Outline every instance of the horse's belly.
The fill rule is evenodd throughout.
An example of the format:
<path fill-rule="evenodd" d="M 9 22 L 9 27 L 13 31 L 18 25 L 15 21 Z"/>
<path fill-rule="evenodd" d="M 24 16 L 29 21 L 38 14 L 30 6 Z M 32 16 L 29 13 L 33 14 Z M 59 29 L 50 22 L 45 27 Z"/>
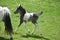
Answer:
<path fill-rule="evenodd" d="M 26 21 L 29 19 L 30 15 L 25 15 L 23 19 Z"/>
<path fill-rule="evenodd" d="M 27 12 L 24 16 L 23 20 L 26 21 L 30 21 L 31 20 L 30 17 L 34 15 L 32 14 L 28 14 Z"/>

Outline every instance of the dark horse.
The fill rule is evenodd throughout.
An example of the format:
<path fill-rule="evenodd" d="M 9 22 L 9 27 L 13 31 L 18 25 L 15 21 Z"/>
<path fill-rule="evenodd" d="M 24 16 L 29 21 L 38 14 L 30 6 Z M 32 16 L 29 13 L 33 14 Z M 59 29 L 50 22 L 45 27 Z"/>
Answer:
<path fill-rule="evenodd" d="M 5 31 L 10 35 L 10 39 L 13 39 L 12 34 L 13 36 L 13 30 L 11 22 L 10 14 L 10 10 L 6 7 L 1 7 L 0 5 L 0 21 L 3 21 L 5 25 Z"/>
<path fill-rule="evenodd" d="M 27 21 L 31 21 L 35 26 L 35 27 L 32 32 L 32 34 L 33 34 L 37 26 L 39 28 L 37 29 L 41 29 L 38 24 L 37 19 L 38 21 L 39 16 L 43 14 L 43 12 L 42 10 L 39 14 L 29 13 L 20 5 L 20 7 L 19 5 L 15 11 L 14 10 L 15 15 L 16 13 L 20 13 L 20 23 L 15 31 L 17 31 L 20 26 L 24 21 L 25 25 L 25 29 L 27 32 L 26 28 L 27 30 L 26 25 Z M 42 35 L 42 31 L 41 30 L 38 30 L 41 32 Z M 29 34 L 30 32 L 30 30 L 28 29 Z"/>

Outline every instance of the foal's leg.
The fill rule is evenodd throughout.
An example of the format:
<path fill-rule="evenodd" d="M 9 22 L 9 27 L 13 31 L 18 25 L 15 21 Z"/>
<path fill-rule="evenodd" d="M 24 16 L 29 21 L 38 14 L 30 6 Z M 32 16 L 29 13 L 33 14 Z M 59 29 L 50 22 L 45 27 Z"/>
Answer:
<path fill-rule="evenodd" d="M 38 29 L 40 35 L 42 35 L 42 29 L 40 24 L 36 23 L 36 25 Z"/>
<path fill-rule="evenodd" d="M 33 30 L 32 29 L 32 34 L 35 32 L 36 28 L 36 23 L 33 23 L 35 26 Z"/>
<path fill-rule="evenodd" d="M 42 35 L 42 31 L 40 26 L 39 28 L 39 24 L 36 22 L 32 24 L 36 25 L 35 26 L 35 27 L 32 32 L 32 34 L 35 32 L 36 28 L 37 27 L 40 34 Z"/>
<path fill-rule="evenodd" d="M 18 26 L 15 31 L 15 32 L 18 31 L 19 28 L 23 22 L 24 21 L 20 21 L 19 25 Z"/>
<path fill-rule="evenodd" d="M 30 34 L 30 31 L 27 27 L 26 22 L 24 22 L 24 27 L 26 32 L 27 30 Z"/>

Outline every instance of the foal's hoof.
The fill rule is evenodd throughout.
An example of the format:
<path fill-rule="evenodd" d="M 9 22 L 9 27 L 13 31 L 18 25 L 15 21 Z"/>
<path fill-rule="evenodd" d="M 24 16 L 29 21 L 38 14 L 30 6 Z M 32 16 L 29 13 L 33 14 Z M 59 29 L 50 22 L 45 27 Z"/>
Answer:
<path fill-rule="evenodd" d="M 14 32 L 14 34 L 19 34 L 16 32 Z"/>
<path fill-rule="evenodd" d="M 16 30 L 13 32 L 18 32 Z"/>
<path fill-rule="evenodd" d="M 16 31 L 14 34 L 18 34 Z"/>
<path fill-rule="evenodd" d="M 41 32 L 40 36 L 44 35 L 42 34 Z"/>
<path fill-rule="evenodd" d="M 30 33 L 30 30 L 28 30 L 28 33 Z"/>
<path fill-rule="evenodd" d="M 35 33 L 32 32 L 31 34 L 33 35 Z"/>
<path fill-rule="evenodd" d="M 13 40 L 13 38 L 10 38 L 10 40 Z"/>
<path fill-rule="evenodd" d="M 30 33 L 30 31 L 27 32 Z"/>

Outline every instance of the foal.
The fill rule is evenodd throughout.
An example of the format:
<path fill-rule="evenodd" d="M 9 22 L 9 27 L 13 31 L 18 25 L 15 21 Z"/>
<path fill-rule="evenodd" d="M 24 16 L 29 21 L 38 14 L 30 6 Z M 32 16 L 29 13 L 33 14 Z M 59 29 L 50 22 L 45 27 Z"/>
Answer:
<path fill-rule="evenodd" d="M 18 7 L 17 8 L 14 12 L 16 15 L 16 13 L 20 13 L 20 23 L 15 31 L 16 32 L 19 28 L 20 26 L 24 21 L 25 25 L 25 30 L 27 31 L 26 24 L 29 20 L 30 21 L 35 25 L 35 27 L 32 32 L 32 35 L 35 31 L 37 26 L 39 28 L 38 22 L 37 21 L 39 17 L 43 12 L 42 10 L 39 14 L 30 13 L 26 12 L 26 11 L 21 5 Z M 39 30 L 41 33 L 42 35 L 42 32 L 43 31 Z M 30 32 L 29 28 L 28 31 L 29 32 Z"/>
<path fill-rule="evenodd" d="M 9 33 L 11 40 L 12 40 L 13 30 L 11 22 L 10 14 L 10 10 L 6 7 L 1 7 L 0 5 L 0 21 L 3 21 L 5 25 L 5 30 L 8 34 Z"/>

